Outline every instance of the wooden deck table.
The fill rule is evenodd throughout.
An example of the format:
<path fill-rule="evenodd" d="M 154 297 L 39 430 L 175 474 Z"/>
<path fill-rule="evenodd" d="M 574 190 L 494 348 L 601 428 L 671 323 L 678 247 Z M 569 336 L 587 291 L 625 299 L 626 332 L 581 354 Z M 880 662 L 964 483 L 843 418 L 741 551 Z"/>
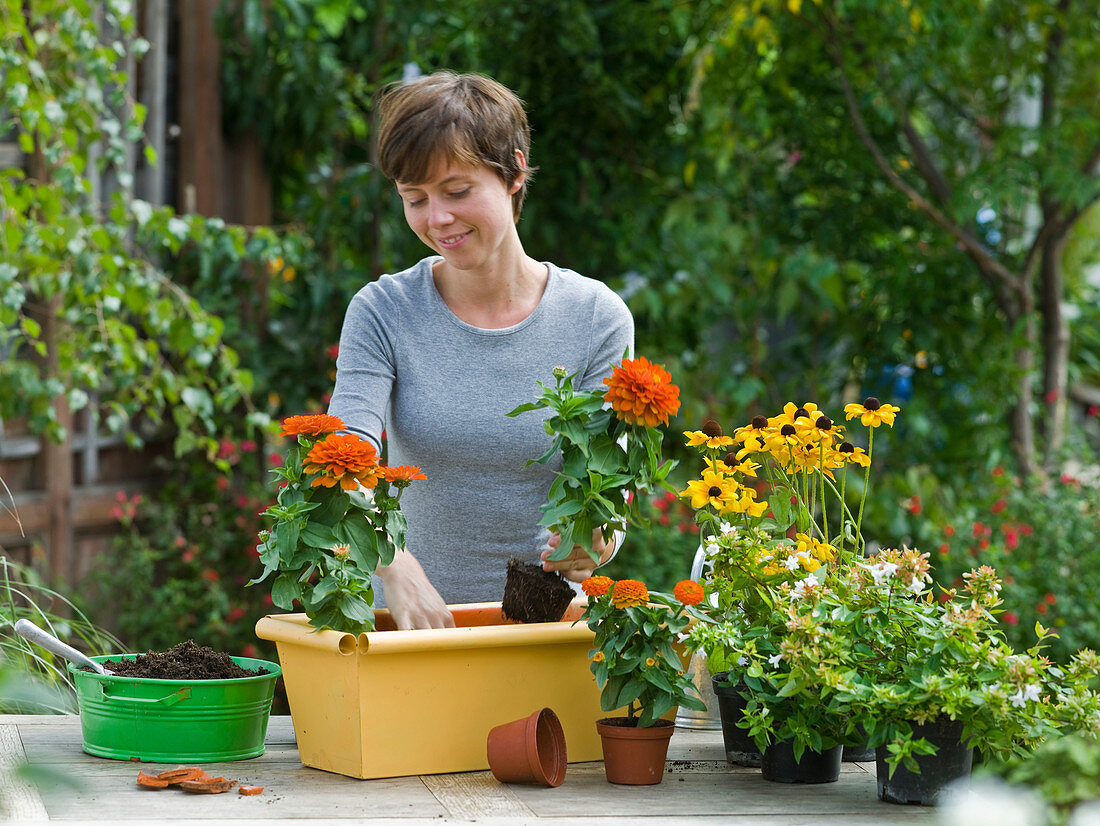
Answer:
<path fill-rule="evenodd" d="M 563 784 L 555 789 L 500 783 L 487 771 L 362 781 L 301 766 L 289 716 L 273 716 L 269 724 L 266 754 L 252 760 L 202 765 L 208 772 L 247 784 L 264 786 L 262 795 L 243 796 L 234 791 L 216 795 L 188 794 L 177 789 L 145 790 L 134 784 L 140 768 L 151 774 L 174 766 L 100 759 L 82 752 L 79 718 L 72 716 L 8 716 L 0 717 L 0 821 L 108 824 L 170 823 L 174 825 L 224 823 L 247 826 L 290 820 L 301 826 L 358 822 L 407 826 L 435 826 L 448 823 L 541 824 L 548 826 L 590 826 L 594 823 L 657 826 L 676 824 L 749 826 L 824 825 L 864 826 L 887 823 L 932 823 L 934 810 L 883 803 L 877 799 L 873 764 L 845 763 L 838 783 L 804 786 L 765 782 L 758 771 L 727 765 L 720 732 L 676 729 L 661 785 L 633 787 L 608 784 L 600 762 L 570 764 Z M 11 768 L 25 761 L 55 776 L 27 782 L 12 775 Z M 74 786 L 58 781 L 58 775 L 70 778 Z"/>

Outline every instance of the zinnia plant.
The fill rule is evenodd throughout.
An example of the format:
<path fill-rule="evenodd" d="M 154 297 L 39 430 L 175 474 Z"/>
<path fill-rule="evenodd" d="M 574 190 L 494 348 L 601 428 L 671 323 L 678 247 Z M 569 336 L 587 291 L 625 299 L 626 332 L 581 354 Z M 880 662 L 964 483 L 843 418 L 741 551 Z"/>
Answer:
<path fill-rule="evenodd" d="M 509 416 L 546 408 L 552 412 L 543 425 L 554 441 L 544 454 L 528 463 L 549 463 L 560 454 L 562 467 L 551 486 L 540 524 L 561 535 L 561 541 L 551 560 L 563 559 L 579 544 L 598 562 L 598 554 L 592 548 L 593 533 L 600 528 L 606 541 L 629 524 L 644 526 L 648 523 L 639 509 L 640 495 L 668 486 L 665 480 L 675 463 L 661 459 L 662 434 L 657 425 L 666 425 L 679 408 L 679 389 L 664 368 L 641 357 L 633 360 L 624 358 L 604 380 L 607 390 L 577 391 L 572 384 L 577 374 L 569 375 L 565 367 L 554 368 L 555 386 L 551 388 L 537 382 L 543 393 L 537 401 L 520 405 Z"/>
<path fill-rule="evenodd" d="M 418 468 L 410 466 L 388 467 L 381 465 L 373 445 L 355 435 L 338 433 L 346 427 L 340 418 L 328 415 L 293 416 L 284 421 L 281 435 L 293 438 L 282 465 L 273 471 L 282 481 L 277 503 L 263 514 L 275 521 L 271 529 L 260 532 L 258 550 L 265 571 L 249 584 L 259 583 L 276 573 L 271 588 L 272 603 L 289 611 L 297 600 L 302 606 L 312 626 L 356 633 L 374 630 L 374 595 L 371 576 L 379 565 L 387 565 L 404 542 L 406 523 L 400 508 L 400 492 L 414 480 L 425 478 Z"/>
<path fill-rule="evenodd" d="M 705 598 L 704 588 L 697 582 L 685 579 L 676 585 L 672 595 L 650 592 L 642 581 L 627 579 L 615 581 L 605 576 L 596 575 L 585 580 L 581 586 L 588 599 L 583 618 L 595 635 L 590 657 L 590 668 L 601 691 L 601 708 L 608 712 L 625 707 L 636 727 L 648 727 L 678 705 L 705 712 L 707 706 L 696 696 L 694 683 L 685 672 L 681 657 L 674 644 L 693 619 L 708 621 L 695 607 Z"/>

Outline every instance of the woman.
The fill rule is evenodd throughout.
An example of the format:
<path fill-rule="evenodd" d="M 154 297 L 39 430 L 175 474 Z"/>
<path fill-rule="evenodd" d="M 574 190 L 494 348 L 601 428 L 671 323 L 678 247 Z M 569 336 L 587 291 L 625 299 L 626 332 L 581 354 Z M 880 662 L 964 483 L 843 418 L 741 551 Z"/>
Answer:
<path fill-rule="evenodd" d="M 595 566 L 581 547 L 556 563 L 547 559 L 559 539 L 537 525 L 554 474 L 551 468 L 526 463 L 545 452 L 550 442 L 538 414 L 509 418 L 504 414 L 538 394 L 537 380 L 552 385 L 555 365 L 578 373 L 577 387 L 594 388 L 633 344 L 633 321 L 623 301 L 602 283 L 526 256 L 516 226 L 533 169 L 529 162 L 529 128 L 521 101 L 500 83 L 481 76 L 441 72 L 387 89 L 379 101 L 378 156 L 380 169 L 396 186 L 409 227 L 434 253 L 407 270 L 366 285 L 352 300 L 344 321 L 330 413 L 342 417 L 350 430 L 380 446 L 381 432 L 387 431 L 389 465 L 419 465 L 428 478 L 405 490 L 401 503 L 409 525 L 405 550 L 379 572 L 383 598 L 400 629 L 453 626 L 446 604 L 500 600 L 509 557 L 530 558 L 540 547 L 543 566 L 579 583 Z M 603 564 L 613 555 L 614 543 L 604 543 L 597 530 L 594 545 Z"/>

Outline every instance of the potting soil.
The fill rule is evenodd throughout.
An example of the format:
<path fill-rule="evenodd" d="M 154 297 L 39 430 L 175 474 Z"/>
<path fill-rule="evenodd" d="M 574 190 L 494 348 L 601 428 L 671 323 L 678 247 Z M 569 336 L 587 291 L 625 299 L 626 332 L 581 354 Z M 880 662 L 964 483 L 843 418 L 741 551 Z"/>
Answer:
<path fill-rule="evenodd" d="M 576 594 L 572 588 L 558 573 L 544 571 L 540 565 L 525 563 L 514 557 L 507 564 L 507 578 L 502 604 L 502 614 L 506 619 L 522 623 L 555 622 L 561 620 L 570 603 Z"/>
<path fill-rule="evenodd" d="M 192 640 L 187 640 L 163 652 L 150 651 L 125 660 L 112 660 L 102 663 L 117 676 L 158 679 L 195 680 L 212 679 L 226 679 L 252 677 L 268 673 L 265 669 L 249 671 L 234 663 L 229 654 L 215 651 L 207 646 L 200 646 Z"/>

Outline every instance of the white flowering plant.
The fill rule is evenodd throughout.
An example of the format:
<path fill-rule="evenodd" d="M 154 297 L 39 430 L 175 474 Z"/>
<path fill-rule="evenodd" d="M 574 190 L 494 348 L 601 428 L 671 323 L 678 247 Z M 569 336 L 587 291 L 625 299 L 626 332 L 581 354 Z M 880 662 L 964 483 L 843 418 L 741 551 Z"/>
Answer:
<path fill-rule="evenodd" d="M 762 747 L 777 738 L 820 750 L 805 729 L 808 722 L 826 723 L 824 731 L 839 740 L 861 725 L 871 746 L 886 745 L 891 773 L 899 764 L 919 773 L 916 756 L 936 752 L 927 740 L 913 738 L 913 726 L 943 717 L 963 722 L 963 738 L 988 757 L 1002 758 L 1024 753 L 1053 735 L 1075 731 L 1100 734 L 1100 698 L 1091 686 L 1100 668 L 1100 657 L 1090 650 L 1079 651 L 1064 665 L 1053 664 L 1042 652 L 1054 633 L 1036 624 L 1036 643 L 1025 651 L 1015 651 L 996 628 L 1001 584 L 992 568 L 982 566 L 963 575 L 963 587 L 932 594 L 927 555 L 905 548 L 883 550 L 874 557 L 854 560 L 843 573 L 821 580 L 811 577 L 780 587 L 776 595 L 775 615 L 783 618 L 783 630 L 764 639 L 725 634 L 720 643 L 741 659 L 753 697 L 742 723 Z M 698 641 L 723 630 L 703 625 L 694 633 Z"/>

